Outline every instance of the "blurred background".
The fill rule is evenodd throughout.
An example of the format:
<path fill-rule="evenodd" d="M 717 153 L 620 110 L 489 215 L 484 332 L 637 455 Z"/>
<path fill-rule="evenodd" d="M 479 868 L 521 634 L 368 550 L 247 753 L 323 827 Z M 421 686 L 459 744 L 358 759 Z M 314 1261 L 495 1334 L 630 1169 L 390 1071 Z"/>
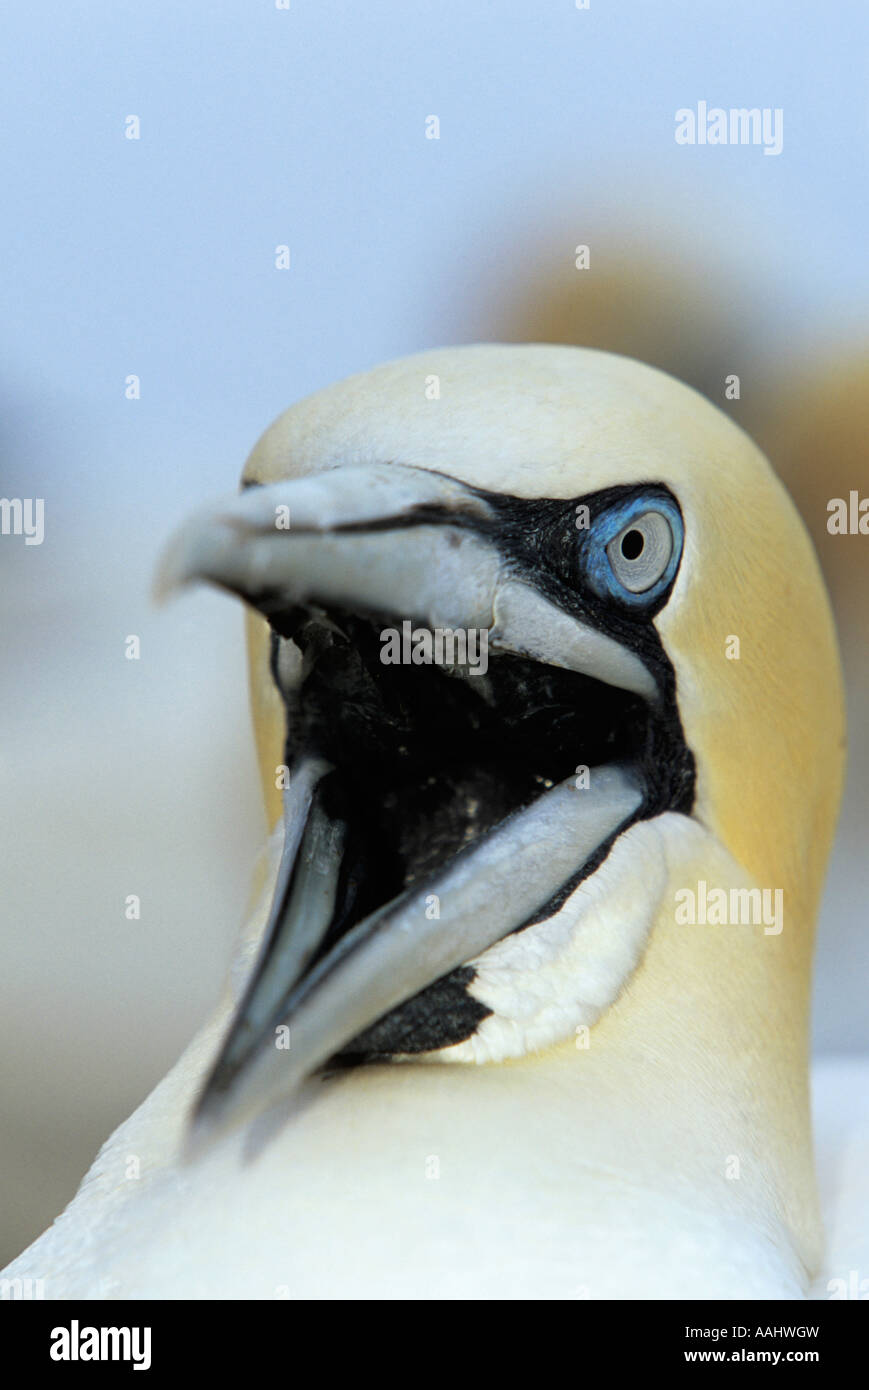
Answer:
<path fill-rule="evenodd" d="M 850 699 L 850 779 L 819 932 L 814 1024 L 817 1075 L 835 1078 L 820 1097 L 822 1178 L 855 1163 L 854 1124 L 869 1137 L 869 1099 L 859 1058 L 869 1050 L 866 820 L 869 795 L 867 537 L 828 535 L 826 500 L 869 491 L 869 278 L 866 271 L 867 13 L 863 0 L 840 0 L 831 10 L 793 0 L 663 3 L 557 0 L 342 0 L 91 0 L 7 5 L 1 58 L 4 313 L 0 322 L 0 494 L 45 500 L 44 544 L 0 536 L 0 806 L 3 870 L 0 898 L 0 1265 L 33 1239 L 71 1197 L 98 1146 L 173 1063 L 217 998 L 263 828 L 247 712 L 241 607 L 203 591 L 158 612 L 148 598 L 155 558 L 172 527 L 203 499 L 231 491 L 257 435 L 293 400 L 344 375 L 424 347 L 478 340 L 544 340 L 597 345 L 656 363 L 703 391 L 762 443 L 794 494 L 817 544 L 837 610 Z M 782 108 L 784 147 L 677 145 L 675 112 L 708 105 Z M 740 399 L 725 399 L 725 377 L 739 376 Z M 575 268 L 576 246 L 589 246 L 589 269 Z M 139 637 L 140 659 L 126 659 L 127 637 Z M 124 912 L 131 894 L 142 901 L 138 921 Z M 275 266 L 279 246 L 289 247 L 289 269 Z"/>

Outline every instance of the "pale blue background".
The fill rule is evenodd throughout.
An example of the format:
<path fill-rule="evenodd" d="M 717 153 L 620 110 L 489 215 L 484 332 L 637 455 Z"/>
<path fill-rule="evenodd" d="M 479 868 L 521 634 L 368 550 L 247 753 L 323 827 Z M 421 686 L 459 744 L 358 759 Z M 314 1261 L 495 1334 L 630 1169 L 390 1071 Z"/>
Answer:
<path fill-rule="evenodd" d="M 0 323 L 3 495 L 45 497 L 47 537 L 41 549 L 2 541 L 4 905 L 0 1040 L 5 1057 L 1 1252 L 11 1254 L 56 1213 L 100 1141 L 165 1070 L 212 1004 L 241 914 L 260 822 L 246 718 L 240 615 L 226 599 L 198 594 L 157 615 L 147 601 L 154 556 L 173 525 L 200 499 L 233 487 L 247 451 L 271 418 L 301 394 L 375 362 L 434 344 L 494 337 L 537 266 L 591 238 L 595 258 L 618 233 L 677 262 L 694 258 L 728 301 L 741 303 L 742 362 L 787 363 L 866 332 L 867 21 L 864 0 L 834 4 L 593 2 L 586 13 L 567 0 L 293 1 L 287 13 L 262 0 L 6 4 L 0 81 L 3 307 Z M 819 1048 L 842 1051 L 865 1045 L 866 933 L 854 915 L 867 898 L 866 870 L 852 839 L 841 853 L 821 938 L 816 1029 Z M 756 148 L 679 148 L 673 139 L 674 111 L 697 103 L 784 108 L 784 153 L 772 159 Z M 127 892 L 143 895 L 143 920 L 128 924 L 121 905 Z M 123 661 L 123 638 L 132 631 L 144 641 L 141 663 Z M 291 271 L 273 269 L 276 244 L 292 247 Z M 141 376 L 142 400 L 124 400 L 126 374 Z M 124 118 L 141 117 L 141 140 L 124 139 Z M 439 115 L 441 140 L 423 138 L 427 115 Z"/>

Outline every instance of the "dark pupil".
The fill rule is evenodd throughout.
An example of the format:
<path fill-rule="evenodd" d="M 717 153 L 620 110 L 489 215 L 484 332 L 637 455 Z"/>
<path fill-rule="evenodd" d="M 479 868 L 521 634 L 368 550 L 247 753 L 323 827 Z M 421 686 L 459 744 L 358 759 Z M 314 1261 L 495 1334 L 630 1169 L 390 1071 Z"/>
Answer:
<path fill-rule="evenodd" d="M 643 550 L 644 546 L 644 538 L 642 533 L 638 530 L 632 529 L 625 534 L 621 543 L 621 551 L 624 557 L 629 560 L 633 560 L 639 557 Z"/>

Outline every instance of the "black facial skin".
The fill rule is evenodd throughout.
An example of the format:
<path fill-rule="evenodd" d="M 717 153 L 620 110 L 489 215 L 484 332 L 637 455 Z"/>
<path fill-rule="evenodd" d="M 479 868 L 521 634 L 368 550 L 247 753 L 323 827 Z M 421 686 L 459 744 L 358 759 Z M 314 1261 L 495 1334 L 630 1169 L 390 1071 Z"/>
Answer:
<path fill-rule="evenodd" d="M 379 658 L 385 617 L 311 606 L 290 608 L 273 592 L 246 596 L 268 618 L 273 630 L 273 666 L 280 637 L 292 638 L 303 653 L 304 680 L 289 704 L 286 761 L 291 768 L 301 755 L 316 752 L 335 765 L 320 787 L 325 810 L 349 828 L 334 917 L 312 966 L 356 923 L 415 882 L 446 864 L 462 845 L 491 829 L 510 812 L 532 803 L 546 785 L 570 777 L 577 766 L 630 760 L 646 786 L 642 806 L 520 930 L 551 917 L 581 881 L 601 866 L 615 839 L 631 822 L 672 810 L 689 815 L 694 802 L 695 762 L 685 743 L 677 708 L 675 675 L 653 624 L 673 585 L 646 608 L 628 608 L 596 596 L 583 582 L 579 554 L 583 539 L 575 524 L 577 503 L 587 504 L 593 522 L 604 510 L 635 495 L 671 497 L 669 491 L 651 482 L 648 486 L 618 487 L 570 500 L 528 500 L 480 492 L 496 515 L 492 521 L 424 507 L 383 527 L 348 527 L 343 530 L 398 529 L 435 522 L 464 526 L 491 537 L 511 569 L 567 613 L 609 635 L 639 655 L 655 678 L 659 694 L 655 704 L 582 675 L 510 655 L 493 656 L 485 679 L 459 680 L 435 666 L 383 665 Z M 377 1021 L 343 1049 L 335 1065 L 442 1049 L 469 1038 L 491 1011 L 467 994 L 476 972 L 464 965 Z"/>

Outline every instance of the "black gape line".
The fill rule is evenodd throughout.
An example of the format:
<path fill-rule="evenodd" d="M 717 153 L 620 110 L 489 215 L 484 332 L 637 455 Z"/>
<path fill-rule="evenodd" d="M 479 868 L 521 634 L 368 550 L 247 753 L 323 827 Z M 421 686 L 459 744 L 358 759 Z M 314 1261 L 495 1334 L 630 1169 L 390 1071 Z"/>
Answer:
<path fill-rule="evenodd" d="M 528 807 L 547 786 L 569 778 L 578 766 L 630 761 L 646 789 L 641 806 L 518 931 L 552 917 L 578 885 L 604 862 L 616 838 L 633 822 L 672 810 L 689 815 L 695 798 L 695 763 L 685 741 L 677 706 L 675 674 L 652 622 L 675 582 L 646 609 L 622 610 L 580 585 L 576 506 L 586 504 L 592 516 L 638 494 L 673 498 L 668 489 L 652 484 L 612 488 L 571 500 L 523 499 L 478 491 L 496 514 L 490 519 L 425 507 L 381 525 L 335 528 L 343 530 L 399 529 L 436 522 L 473 529 L 496 543 L 510 569 L 566 613 L 604 632 L 639 655 L 654 676 L 659 694 L 654 704 L 591 677 L 509 654 L 494 654 L 485 677 L 461 679 L 436 666 L 383 665 L 380 658 L 383 616 L 316 605 L 289 606 L 275 592 L 247 595 L 272 626 L 272 670 L 275 675 L 280 639 L 292 639 L 303 653 L 303 677 L 299 688 L 286 699 L 288 736 L 285 757 L 291 773 L 301 758 L 315 754 L 332 765 L 316 794 L 329 817 L 348 828 L 332 921 L 306 973 L 359 921 L 444 865 L 465 845 L 486 833 L 512 812 Z M 467 992 L 477 973 L 467 964 L 449 973 L 371 1025 L 344 1047 L 332 1066 L 437 1050 L 467 1040 L 492 1011 Z"/>

